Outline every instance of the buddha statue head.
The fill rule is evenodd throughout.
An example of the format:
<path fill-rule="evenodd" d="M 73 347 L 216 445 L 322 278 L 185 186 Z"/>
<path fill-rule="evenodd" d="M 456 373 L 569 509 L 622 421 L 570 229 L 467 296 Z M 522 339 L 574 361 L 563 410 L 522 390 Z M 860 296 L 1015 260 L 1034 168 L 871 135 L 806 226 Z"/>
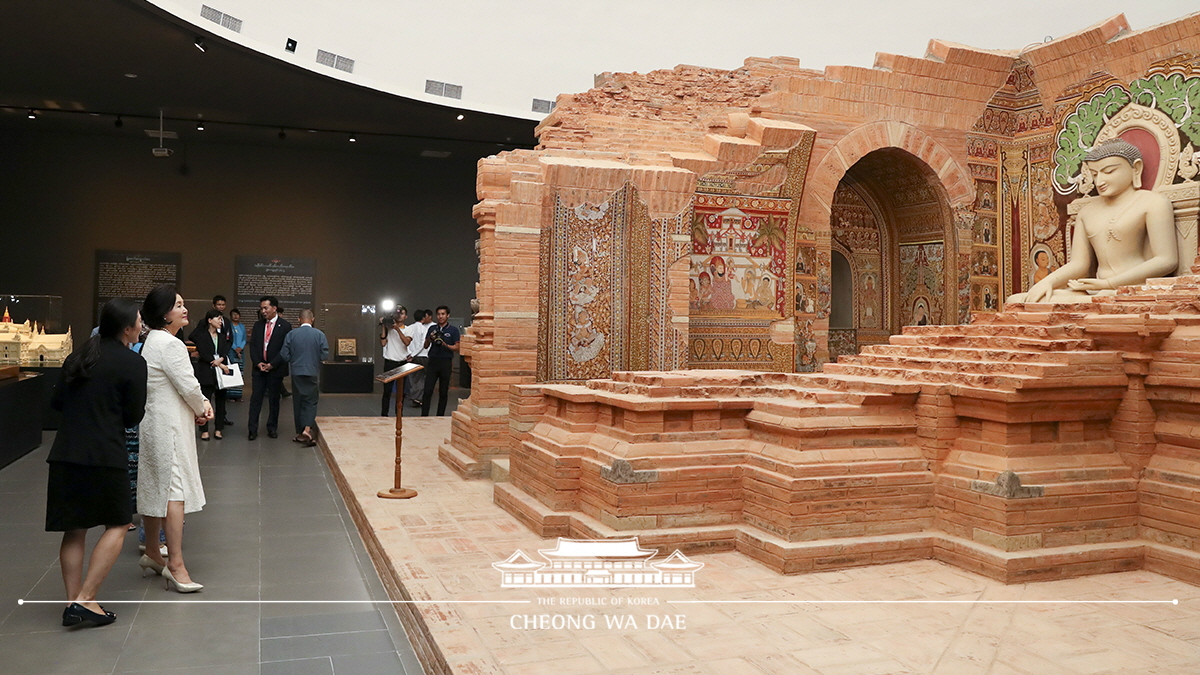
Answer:
<path fill-rule="evenodd" d="M 1098 194 L 1103 197 L 1115 197 L 1130 188 L 1140 189 L 1143 160 L 1141 151 L 1134 145 L 1120 138 L 1116 138 L 1103 142 L 1092 149 L 1082 158 L 1087 170 L 1091 175 Z"/>

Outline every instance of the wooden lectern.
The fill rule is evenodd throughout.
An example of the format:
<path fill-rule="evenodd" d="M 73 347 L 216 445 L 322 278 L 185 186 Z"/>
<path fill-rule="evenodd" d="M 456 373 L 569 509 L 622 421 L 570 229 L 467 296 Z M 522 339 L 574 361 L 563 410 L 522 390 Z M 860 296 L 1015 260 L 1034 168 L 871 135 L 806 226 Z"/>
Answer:
<path fill-rule="evenodd" d="M 378 497 L 392 499 L 408 499 L 418 495 L 415 490 L 402 487 L 401 459 L 402 445 L 402 422 L 404 398 L 404 378 L 418 371 L 423 370 L 423 366 L 415 363 L 407 363 L 398 367 L 383 373 L 374 379 L 388 386 L 395 381 L 397 389 L 396 397 L 396 421 L 395 444 L 396 457 L 395 462 L 394 484 L 392 488 L 378 492 Z"/>

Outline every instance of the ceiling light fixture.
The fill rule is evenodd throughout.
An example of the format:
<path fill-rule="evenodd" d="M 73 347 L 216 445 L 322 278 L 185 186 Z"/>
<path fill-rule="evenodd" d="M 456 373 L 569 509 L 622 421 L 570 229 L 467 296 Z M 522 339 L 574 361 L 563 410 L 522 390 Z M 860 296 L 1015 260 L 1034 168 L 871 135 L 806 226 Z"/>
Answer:
<path fill-rule="evenodd" d="M 206 48 L 205 46 L 203 37 L 197 37 L 194 42 L 194 46 L 201 52 L 206 52 Z"/>
<path fill-rule="evenodd" d="M 36 119 L 36 115 L 33 109 L 29 109 L 27 115 L 30 120 Z"/>
<path fill-rule="evenodd" d="M 278 137 L 281 141 L 282 140 L 286 139 L 286 135 L 285 130 L 281 128 L 278 133 Z"/>
<path fill-rule="evenodd" d="M 356 142 L 357 139 L 356 138 L 354 134 L 350 134 L 349 137 L 349 142 Z"/>
<path fill-rule="evenodd" d="M 464 115 L 460 114 L 457 116 L 457 120 L 461 121 L 464 119 Z"/>
<path fill-rule="evenodd" d="M 119 128 L 123 127 L 123 122 L 122 117 L 118 115 L 115 120 L 114 123 L 114 127 Z"/>
<path fill-rule="evenodd" d="M 127 78 L 134 79 L 138 77 L 138 75 L 134 73 L 126 73 L 123 75 Z"/>
<path fill-rule="evenodd" d="M 159 122 L 160 122 L 157 134 L 159 141 L 159 146 L 151 149 L 154 157 L 170 157 L 173 153 L 172 149 L 163 146 L 163 140 L 166 136 L 163 127 L 163 122 L 164 118 L 162 109 L 160 109 Z"/>
<path fill-rule="evenodd" d="M 197 122 L 196 130 L 199 131 L 203 131 L 206 129 L 202 120 L 201 120 Z"/>

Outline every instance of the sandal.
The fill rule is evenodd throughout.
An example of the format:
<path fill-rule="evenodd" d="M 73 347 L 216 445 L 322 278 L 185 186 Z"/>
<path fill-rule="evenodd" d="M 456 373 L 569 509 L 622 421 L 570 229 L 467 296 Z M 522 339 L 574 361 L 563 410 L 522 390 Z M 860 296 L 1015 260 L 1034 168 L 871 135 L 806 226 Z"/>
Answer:
<path fill-rule="evenodd" d="M 214 432 L 213 438 L 217 440 L 221 440 L 223 437 L 220 432 Z"/>

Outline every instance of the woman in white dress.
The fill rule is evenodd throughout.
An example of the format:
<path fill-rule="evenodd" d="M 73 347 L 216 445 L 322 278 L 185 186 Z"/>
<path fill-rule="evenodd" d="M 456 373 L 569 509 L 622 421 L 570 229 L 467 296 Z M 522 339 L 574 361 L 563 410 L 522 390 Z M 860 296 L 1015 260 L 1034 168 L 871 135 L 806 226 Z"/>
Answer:
<path fill-rule="evenodd" d="M 182 544 L 184 514 L 201 510 L 206 503 L 199 473 L 194 426 L 213 419 L 213 411 L 197 380 L 185 344 L 175 336 L 189 322 L 183 300 L 172 287 L 159 286 L 146 297 L 142 310 L 145 323 L 150 329 L 141 352 L 148 369 L 146 412 L 141 425 L 137 503 L 145 521 L 147 541 L 158 541 L 158 533 L 165 523 L 168 556 L 165 560 L 156 546 L 148 546 L 138 565 L 164 576 L 167 587 L 180 592 L 195 592 L 202 588 L 201 584 L 193 582 L 185 566 Z"/>

